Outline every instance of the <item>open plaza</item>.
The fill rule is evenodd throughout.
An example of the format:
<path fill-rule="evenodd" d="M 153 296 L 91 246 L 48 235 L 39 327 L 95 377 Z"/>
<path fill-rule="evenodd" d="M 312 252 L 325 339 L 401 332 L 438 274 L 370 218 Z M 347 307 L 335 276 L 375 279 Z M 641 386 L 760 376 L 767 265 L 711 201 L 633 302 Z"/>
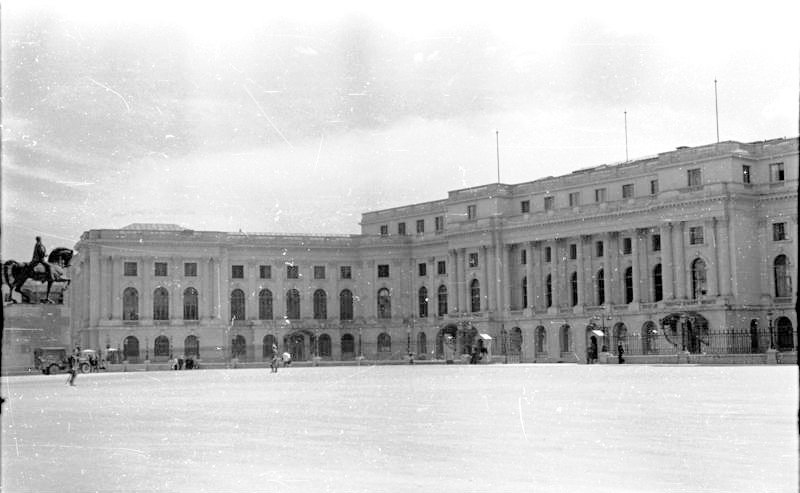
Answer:
<path fill-rule="evenodd" d="M 798 484 L 798 369 L 795 365 L 760 366 L 629 365 L 421 365 L 281 367 L 276 375 L 265 368 L 91 373 L 78 376 L 75 387 L 67 386 L 65 374 L 2 377 L 2 492 L 275 492 L 404 492 L 408 491 L 591 492 L 795 492 Z"/>

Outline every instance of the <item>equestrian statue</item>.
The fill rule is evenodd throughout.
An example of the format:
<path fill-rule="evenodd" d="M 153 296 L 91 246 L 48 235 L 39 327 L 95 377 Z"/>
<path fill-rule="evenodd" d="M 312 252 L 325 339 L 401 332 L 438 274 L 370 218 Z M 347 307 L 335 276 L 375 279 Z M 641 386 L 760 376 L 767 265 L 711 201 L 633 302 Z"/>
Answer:
<path fill-rule="evenodd" d="M 65 269 L 69 267 L 73 254 L 73 250 L 62 247 L 54 248 L 48 256 L 39 236 L 37 235 L 31 262 L 18 262 L 14 260 L 8 260 L 3 265 L 3 277 L 10 290 L 7 296 L 7 302 L 18 303 L 13 297 L 13 291 L 20 293 L 23 303 L 30 303 L 30 296 L 20 289 L 29 278 L 34 281 L 47 283 L 47 293 L 43 303 L 54 303 L 50 299 L 50 295 L 52 284 L 58 282 L 65 283 L 64 291 L 68 287 L 71 280 L 65 277 Z"/>

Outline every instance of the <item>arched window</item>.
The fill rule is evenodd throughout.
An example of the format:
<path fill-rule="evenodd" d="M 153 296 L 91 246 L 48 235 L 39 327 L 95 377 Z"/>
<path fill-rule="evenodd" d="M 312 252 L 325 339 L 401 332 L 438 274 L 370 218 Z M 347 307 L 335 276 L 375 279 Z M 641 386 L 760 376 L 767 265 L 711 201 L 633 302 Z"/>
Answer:
<path fill-rule="evenodd" d="M 259 292 L 258 303 L 259 301 L 259 320 L 269 320 L 273 319 L 273 295 L 269 289 L 264 289 Z"/>
<path fill-rule="evenodd" d="M 421 287 L 418 292 L 418 298 L 419 318 L 426 318 L 428 315 L 428 295 L 426 287 Z"/>
<path fill-rule="evenodd" d="M 383 319 L 391 319 L 391 303 L 390 294 L 389 289 L 383 288 L 378 291 L 377 296 L 377 306 L 378 318 Z"/>
<path fill-rule="evenodd" d="M 230 297 L 230 311 L 231 317 L 235 317 L 236 320 L 241 321 L 245 320 L 245 296 L 244 292 L 240 289 L 236 289 L 231 292 Z"/>
<path fill-rule="evenodd" d="M 323 334 L 319 336 L 318 345 L 318 356 L 325 358 L 331 358 L 331 337 L 327 334 Z"/>
<path fill-rule="evenodd" d="M 625 303 L 632 303 L 634 298 L 634 292 L 633 271 L 632 267 L 628 267 L 624 273 L 625 297 Z"/>
<path fill-rule="evenodd" d="M 391 337 L 386 333 L 382 333 L 378 335 L 377 342 L 377 348 L 378 352 L 383 353 L 391 353 Z"/>
<path fill-rule="evenodd" d="M 353 295 L 351 291 L 347 289 L 345 289 L 340 292 L 339 298 L 340 300 L 340 320 L 353 320 Z"/>
<path fill-rule="evenodd" d="M 520 327 L 513 327 L 510 333 L 509 350 L 509 354 L 514 355 L 521 355 L 522 351 L 523 336 Z"/>
<path fill-rule="evenodd" d="M 137 338 L 133 336 L 127 336 L 123 342 L 123 349 L 124 359 L 132 363 L 139 363 L 139 342 Z"/>
<path fill-rule="evenodd" d="M 417 353 L 418 357 L 422 356 L 427 354 L 427 341 L 425 332 L 420 331 L 417 336 Z"/>
<path fill-rule="evenodd" d="M 437 293 L 438 303 L 438 312 L 437 312 L 439 316 L 445 316 L 448 311 L 448 294 L 446 285 L 441 285 L 438 289 L 438 295 Z"/>
<path fill-rule="evenodd" d="M 788 261 L 786 255 L 783 254 L 776 257 L 774 261 L 774 275 L 775 297 L 782 298 L 787 297 L 791 297 L 791 280 L 788 268 Z"/>
<path fill-rule="evenodd" d="M 124 290 L 123 295 L 123 320 L 130 321 L 134 321 L 139 319 L 138 294 L 137 289 L 130 287 Z"/>
<path fill-rule="evenodd" d="M 522 282 L 522 307 L 523 309 L 528 307 L 528 296 L 527 277 L 523 277 Z"/>
<path fill-rule="evenodd" d="M 706 294 L 706 263 L 701 259 L 699 258 L 692 262 L 691 267 L 692 293 L 692 299 L 698 299 Z"/>
<path fill-rule="evenodd" d="M 653 270 L 653 294 L 654 296 L 653 301 L 657 302 L 663 300 L 663 289 L 662 268 L 661 264 L 657 264 Z"/>
<path fill-rule="evenodd" d="M 170 356 L 170 346 L 169 339 L 165 336 L 157 336 L 154 342 L 154 349 L 153 354 L 156 361 L 160 359 L 167 360 Z"/>
<path fill-rule="evenodd" d="M 794 348 L 793 331 L 791 320 L 787 317 L 781 317 L 776 320 L 777 332 L 777 349 L 780 351 L 790 351 Z"/>
<path fill-rule="evenodd" d="M 344 334 L 341 338 L 341 351 L 343 360 L 350 360 L 354 359 L 355 355 L 355 346 L 354 337 L 350 334 Z"/>
<path fill-rule="evenodd" d="M 160 287 L 153 292 L 153 320 L 169 320 L 169 295 L 167 289 Z"/>
<path fill-rule="evenodd" d="M 570 352 L 571 338 L 570 330 L 570 326 L 565 324 L 561 326 L 559 335 L 560 349 L 561 353 L 565 353 Z"/>
<path fill-rule="evenodd" d="M 600 269 L 596 275 L 596 295 L 597 305 L 601 305 L 605 304 L 605 291 L 604 270 Z"/>
<path fill-rule="evenodd" d="M 549 273 L 546 277 L 546 284 L 545 288 L 546 300 L 546 305 L 549 309 L 553 304 L 552 289 L 552 277 Z"/>
<path fill-rule="evenodd" d="M 571 306 L 576 306 L 578 303 L 578 283 L 577 272 L 573 272 L 570 277 L 570 284 L 571 302 Z"/>
<path fill-rule="evenodd" d="M 295 320 L 300 319 L 300 295 L 297 289 L 290 289 L 286 295 L 286 318 Z"/>
<path fill-rule="evenodd" d="M 470 285 L 471 312 L 479 312 L 481 308 L 481 301 L 479 281 L 474 278 Z"/>
<path fill-rule="evenodd" d="M 274 353 L 272 346 L 274 345 L 278 348 L 277 339 L 271 334 L 266 334 L 262 340 L 262 357 L 266 360 L 270 360 Z M 279 348 L 276 352 L 280 352 Z"/>
<path fill-rule="evenodd" d="M 199 341 L 196 335 L 190 335 L 185 338 L 184 343 L 184 355 L 187 357 L 192 357 L 199 358 L 200 354 L 199 349 Z"/>
<path fill-rule="evenodd" d="M 546 329 L 542 326 L 537 326 L 535 334 L 535 352 L 539 355 L 546 355 L 548 351 L 547 352 L 546 337 Z"/>
<path fill-rule="evenodd" d="M 313 295 L 313 312 L 314 319 L 321 320 L 327 319 L 327 296 L 325 291 L 321 289 L 317 289 Z"/>
<path fill-rule="evenodd" d="M 246 359 L 246 341 L 244 336 L 240 335 L 236 335 L 231 341 L 231 357 L 233 358 Z"/>
<path fill-rule="evenodd" d="M 189 287 L 183 291 L 183 320 L 198 320 L 198 293 L 196 289 L 192 287 Z"/>

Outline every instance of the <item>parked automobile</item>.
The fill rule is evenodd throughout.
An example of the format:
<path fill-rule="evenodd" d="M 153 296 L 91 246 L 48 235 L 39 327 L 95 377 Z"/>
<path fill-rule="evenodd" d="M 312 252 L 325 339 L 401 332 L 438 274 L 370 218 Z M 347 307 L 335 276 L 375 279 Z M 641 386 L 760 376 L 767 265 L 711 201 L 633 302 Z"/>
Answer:
<path fill-rule="evenodd" d="M 34 364 L 35 368 L 40 370 L 45 374 L 55 374 L 67 370 L 69 366 L 68 353 L 66 347 L 43 347 L 34 349 Z"/>

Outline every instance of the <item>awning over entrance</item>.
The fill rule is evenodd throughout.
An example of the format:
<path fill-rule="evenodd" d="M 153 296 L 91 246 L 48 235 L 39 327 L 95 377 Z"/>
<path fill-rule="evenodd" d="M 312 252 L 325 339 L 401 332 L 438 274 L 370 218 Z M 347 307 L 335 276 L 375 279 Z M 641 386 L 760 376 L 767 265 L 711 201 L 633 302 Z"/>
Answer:
<path fill-rule="evenodd" d="M 604 334 L 603 332 L 599 330 L 593 329 L 592 332 L 596 335 L 602 337 L 604 336 Z"/>
<path fill-rule="evenodd" d="M 480 335 L 479 333 L 479 337 L 484 340 L 492 340 L 492 337 L 487 334 L 485 334 L 481 333 Z"/>

